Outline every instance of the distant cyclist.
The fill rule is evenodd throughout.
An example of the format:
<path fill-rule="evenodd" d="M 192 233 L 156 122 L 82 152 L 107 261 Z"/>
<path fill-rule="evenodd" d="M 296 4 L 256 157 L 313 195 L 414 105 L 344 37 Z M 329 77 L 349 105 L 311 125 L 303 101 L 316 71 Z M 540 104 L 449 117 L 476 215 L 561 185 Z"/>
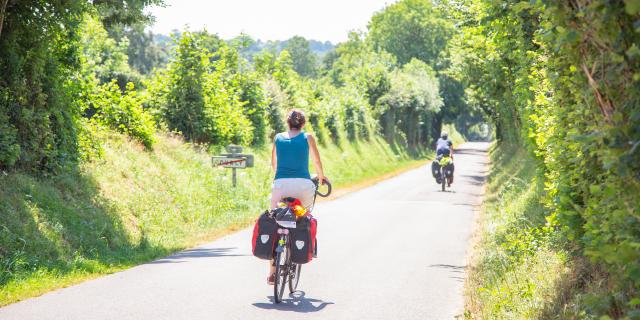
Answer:
<path fill-rule="evenodd" d="M 285 197 L 291 197 L 299 199 L 304 207 L 309 207 L 313 202 L 316 189 L 309 172 L 309 155 L 312 157 L 319 185 L 326 181 L 320 156 L 315 139 L 311 134 L 302 131 L 306 121 L 304 113 L 300 110 L 294 109 L 289 112 L 287 119 L 289 130 L 275 135 L 272 151 L 272 167 L 275 172 L 275 178 L 272 186 L 271 201 L 271 209 L 276 208 L 278 203 Z M 274 281 L 275 265 L 271 261 L 268 283 L 272 285 Z"/>
<path fill-rule="evenodd" d="M 446 155 L 451 157 L 453 160 L 453 145 L 452 141 L 448 139 L 448 134 L 445 130 L 441 134 L 441 138 L 438 139 L 436 145 L 436 156 Z"/>
<path fill-rule="evenodd" d="M 453 145 L 452 141 L 448 139 L 448 133 L 445 131 L 443 131 L 440 138 L 436 141 L 436 159 L 439 161 L 442 157 L 446 156 L 450 156 L 453 161 Z M 440 168 L 436 160 L 432 165 L 432 173 L 437 183 L 440 183 L 440 172 Z M 450 162 L 451 176 L 447 178 L 449 187 L 453 181 L 454 164 Z"/>

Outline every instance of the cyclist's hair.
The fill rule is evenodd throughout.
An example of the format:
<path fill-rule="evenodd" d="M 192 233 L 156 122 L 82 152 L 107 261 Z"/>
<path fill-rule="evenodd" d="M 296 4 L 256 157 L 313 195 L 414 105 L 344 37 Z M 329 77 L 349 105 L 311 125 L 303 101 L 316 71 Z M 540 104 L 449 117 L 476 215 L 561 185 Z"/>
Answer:
<path fill-rule="evenodd" d="M 303 127 L 306 122 L 306 119 L 304 114 L 301 110 L 297 109 L 292 109 L 289 113 L 287 119 L 287 123 L 290 129 L 295 129 L 299 130 Z"/>

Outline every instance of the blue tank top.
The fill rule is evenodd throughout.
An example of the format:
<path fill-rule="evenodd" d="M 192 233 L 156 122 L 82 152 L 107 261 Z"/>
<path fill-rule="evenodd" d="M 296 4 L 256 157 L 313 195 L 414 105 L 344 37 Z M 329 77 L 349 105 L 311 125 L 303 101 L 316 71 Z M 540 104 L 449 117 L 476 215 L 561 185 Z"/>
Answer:
<path fill-rule="evenodd" d="M 276 135 L 275 142 L 277 161 L 277 166 L 275 179 L 288 178 L 303 178 L 310 179 L 309 166 L 309 146 L 307 140 L 306 132 L 301 132 L 293 138 L 288 138 L 287 134 L 281 133 Z"/>

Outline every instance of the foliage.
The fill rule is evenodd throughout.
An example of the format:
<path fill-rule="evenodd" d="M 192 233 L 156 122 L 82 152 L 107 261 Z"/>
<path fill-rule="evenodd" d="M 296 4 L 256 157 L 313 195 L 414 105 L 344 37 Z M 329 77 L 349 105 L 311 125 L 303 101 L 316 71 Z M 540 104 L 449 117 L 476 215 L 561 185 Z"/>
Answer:
<path fill-rule="evenodd" d="M 132 68 L 141 74 L 146 75 L 150 74 L 154 69 L 165 67 L 168 62 L 168 58 L 169 53 L 165 47 L 163 47 L 154 40 L 155 36 L 151 31 L 145 31 L 145 26 L 141 24 L 137 24 L 125 30 L 124 35 L 129 42 L 127 53 L 129 64 Z"/>
<path fill-rule="evenodd" d="M 124 94 L 120 90 L 114 80 L 112 82 L 101 86 L 92 102 L 96 109 L 96 113 L 92 119 L 104 125 L 126 134 L 141 142 L 147 149 L 151 149 L 154 142 L 155 124 L 149 114 L 143 110 L 141 98 L 137 91 L 135 91 L 133 83 L 129 83 Z"/>
<path fill-rule="evenodd" d="M 489 114 L 496 127 L 498 139 L 503 142 L 525 143 L 540 161 L 545 173 L 545 184 L 548 191 L 543 201 L 549 210 L 548 225 L 567 240 L 574 254 L 586 256 L 606 270 L 611 288 L 603 299 L 610 301 L 608 312 L 598 308 L 585 312 L 592 316 L 607 314 L 614 317 L 633 316 L 633 303 L 640 293 L 640 233 L 640 222 L 637 218 L 640 210 L 640 155 L 637 151 L 640 139 L 637 82 L 639 35 L 634 24 L 639 16 L 633 1 L 618 2 L 602 1 L 540 1 L 506 1 L 499 4 L 493 1 L 474 1 L 465 6 L 468 20 L 463 35 L 463 73 L 469 88 L 470 101 Z"/>
<path fill-rule="evenodd" d="M 288 40 L 285 50 L 286 50 L 290 53 L 292 62 L 293 69 L 301 76 L 309 76 L 314 77 L 317 73 L 317 58 L 315 54 L 311 49 L 308 41 L 304 37 L 296 36 Z"/>
<path fill-rule="evenodd" d="M 69 99 L 64 88 L 64 84 L 74 67 L 75 48 L 69 45 L 76 37 L 74 26 L 79 23 L 78 13 L 84 10 L 84 5 L 71 1 L 62 1 L 53 5 L 40 1 L 9 2 L 3 15 L 3 27 L 0 36 L 0 72 L 3 76 L 0 82 L 0 139 L 3 143 L 0 147 L 0 167 L 5 168 L 19 167 L 34 171 L 50 172 L 72 163 L 77 155 L 75 132 L 77 112 L 68 106 Z"/>
<path fill-rule="evenodd" d="M 204 46 L 203 40 L 207 40 L 200 34 L 185 32 L 178 40 L 176 58 L 170 64 L 167 74 L 167 91 L 159 90 L 152 93 L 167 96 L 154 100 L 162 103 L 157 106 L 168 126 L 168 130 L 175 130 L 181 133 L 189 140 L 196 142 L 204 142 L 217 144 L 238 143 L 246 144 L 252 141 L 253 128 L 249 120 L 244 116 L 240 99 L 236 88 L 225 84 L 226 78 L 233 73 L 229 70 L 235 67 L 235 63 L 230 63 L 226 60 L 234 57 L 225 55 L 227 48 L 223 46 L 218 52 L 221 57 L 213 62 L 210 59 L 212 55 Z"/>
<path fill-rule="evenodd" d="M 452 35 L 453 31 L 452 21 L 447 19 L 438 7 L 434 6 L 430 0 L 403 0 L 389 6 L 382 11 L 374 14 L 369 25 L 369 38 L 377 49 L 381 49 L 394 55 L 400 64 L 408 63 L 414 58 L 419 59 L 430 65 L 434 66 L 447 45 L 449 39 Z"/>
<path fill-rule="evenodd" d="M 369 24 L 369 32 L 367 38 L 374 48 L 391 53 L 400 65 L 404 65 L 415 59 L 421 60 L 435 70 L 439 85 L 439 89 L 443 102 L 443 108 L 438 112 L 430 116 L 429 123 L 424 126 L 425 136 L 420 139 L 428 143 L 438 138 L 444 122 L 451 122 L 456 121 L 458 117 L 472 112 L 465 98 L 465 85 L 455 76 L 451 69 L 454 62 L 460 57 L 451 39 L 460 31 L 453 24 L 465 24 L 458 14 L 460 1 L 403 0 L 393 4 L 374 15 Z M 465 119 L 473 121 L 469 125 L 484 122 L 482 117 L 468 117 Z"/>
<path fill-rule="evenodd" d="M 431 119 L 439 111 L 443 104 L 439 92 L 439 86 L 438 81 L 432 69 L 422 61 L 415 59 L 393 74 L 390 91 L 380 98 L 381 105 L 385 107 L 384 114 L 388 118 L 385 129 L 388 136 L 397 127 L 403 131 L 410 146 L 416 146 L 429 140 L 431 133 Z"/>
<path fill-rule="evenodd" d="M 161 2 L 154 0 L 84 1 L 4 1 L 0 17 L 0 71 L 3 75 L 0 85 L 0 127 L 0 168 L 23 168 L 34 172 L 49 173 L 75 164 L 78 156 L 78 126 L 79 112 L 76 101 L 78 97 L 73 95 L 75 84 L 69 81 L 78 69 L 79 55 L 83 53 L 78 49 L 79 33 L 85 14 L 97 11 L 103 14 L 106 22 L 127 24 L 144 17 L 143 8 L 148 4 Z"/>

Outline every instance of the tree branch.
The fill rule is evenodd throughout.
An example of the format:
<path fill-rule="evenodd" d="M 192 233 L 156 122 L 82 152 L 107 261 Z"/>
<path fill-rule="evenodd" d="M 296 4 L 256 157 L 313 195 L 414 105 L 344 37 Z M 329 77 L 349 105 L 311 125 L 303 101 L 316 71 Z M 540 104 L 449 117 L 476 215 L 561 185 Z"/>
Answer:
<path fill-rule="evenodd" d="M 1 37 L 5 14 L 7 5 L 9 0 L 0 0 L 0 35 Z"/>

